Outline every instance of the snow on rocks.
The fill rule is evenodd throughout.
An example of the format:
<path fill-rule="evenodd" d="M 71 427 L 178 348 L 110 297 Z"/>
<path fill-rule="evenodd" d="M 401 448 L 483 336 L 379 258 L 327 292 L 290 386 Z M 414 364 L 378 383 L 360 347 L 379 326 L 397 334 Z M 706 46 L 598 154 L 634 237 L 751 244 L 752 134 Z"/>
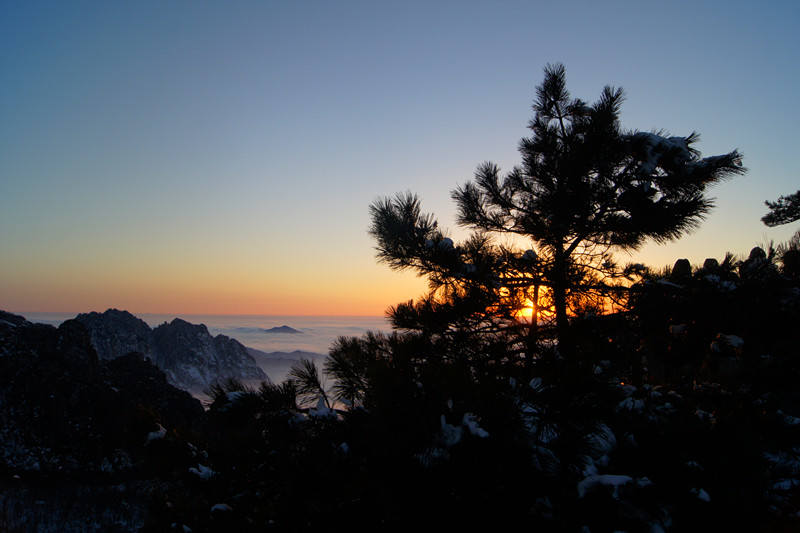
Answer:
<path fill-rule="evenodd" d="M 699 500 L 706 502 L 710 502 L 711 499 L 709 494 L 705 490 L 701 488 L 692 488 L 689 492 Z"/>
<path fill-rule="evenodd" d="M 445 415 L 441 415 L 440 420 L 441 428 L 436 437 L 437 442 L 447 447 L 451 447 L 460 442 L 464 434 L 464 428 L 472 435 L 481 438 L 489 437 L 489 433 L 479 426 L 477 418 L 471 413 L 465 413 L 459 426 L 452 425 L 446 422 Z"/>
<path fill-rule="evenodd" d="M 460 425 L 456 426 L 447 422 L 444 413 L 440 418 L 440 424 L 441 428 L 434 438 L 434 445 L 430 447 L 422 453 L 414 456 L 423 466 L 429 467 L 437 462 L 448 459 L 450 457 L 448 449 L 460 442 L 465 434 L 465 429 L 473 436 L 480 438 L 487 438 L 490 434 L 479 426 L 477 418 L 471 413 L 465 413 L 463 417 Z"/>
<path fill-rule="evenodd" d="M 163 439 L 166 435 L 166 429 L 158 423 L 158 430 L 151 432 L 147 435 L 145 444 L 149 444 L 157 440 Z"/>
<path fill-rule="evenodd" d="M 705 276 L 705 279 L 711 283 L 714 286 L 721 292 L 731 292 L 737 288 L 735 283 L 731 281 L 722 280 L 719 276 L 711 274 Z"/>
<path fill-rule="evenodd" d="M 718 333 L 715 339 L 710 346 L 711 350 L 715 352 L 722 352 L 724 347 L 728 346 L 732 348 L 736 351 L 741 351 L 744 345 L 743 339 L 740 336 Z"/>
<path fill-rule="evenodd" d="M 203 480 L 208 480 L 212 478 L 217 473 L 209 467 L 205 466 L 199 463 L 197 468 L 192 468 L 194 467 L 189 468 L 189 472 L 197 476 Z"/>
<path fill-rule="evenodd" d="M 707 421 L 713 425 L 717 422 L 713 414 L 703 410 L 698 409 L 693 413 L 696 417 L 703 421 Z"/>
<path fill-rule="evenodd" d="M 471 413 L 465 413 L 462 422 L 462 426 L 467 428 L 471 434 L 480 438 L 486 438 L 490 434 L 479 426 L 475 416 Z"/>
<path fill-rule="evenodd" d="M 225 503 L 219 503 L 212 506 L 211 511 L 213 513 L 223 513 L 232 512 L 233 508 L 227 504 Z"/>
<path fill-rule="evenodd" d="M 288 420 L 288 425 L 293 426 L 305 423 L 309 417 L 304 413 L 298 412 L 293 414 Z"/>
<path fill-rule="evenodd" d="M 234 391 L 226 393 L 226 403 L 218 409 L 221 412 L 226 412 L 232 407 L 242 400 L 248 393 L 244 391 Z"/>
<path fill-rule="evenodd" d="M 782 417 L 785 424 L 791 426 L 795 426 L 800 425 L 800 418 L 793 416 L 785 414 L 782 410 L 776 410 L 776 414 Z"/>
<path fill-rule="evenodd" d="M 694 469 L 700 471 L 704 471 L 704 468 L 700 464 L 695 461 L 688 461 L 687 463 L 686 461 L 686 466 L 692 469 Z"/>
<path fill-rule="evenodd" d="M 446 422 L 444 413 L 440 418 L 441 428 L 437 436 L 437 441 L 446 447 L 450 447 L 460 442 L 463 432 L 462 428 L 450 424 Z"/>
<path fill-rule="evenodd" d="M 588 477 L 579 482 L 577 488 L 579 497 L 583 498 L 585 496 L 586 492 L 599 485 L 612 488 L 612 495 L 614 499 L 618 499 L 618 491 L 620 486 L 633 482 L 633 478 L 626 475 L 617 475 L 608 474 L 604 475 L 596 475 Z"/>

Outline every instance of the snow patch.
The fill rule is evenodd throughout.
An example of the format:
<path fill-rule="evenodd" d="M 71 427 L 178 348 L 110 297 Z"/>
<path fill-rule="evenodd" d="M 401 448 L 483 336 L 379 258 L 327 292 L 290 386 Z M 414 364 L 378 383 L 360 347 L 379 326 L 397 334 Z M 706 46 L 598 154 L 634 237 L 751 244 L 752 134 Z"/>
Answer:
<path fill-rule="evenodd" d="M 194 467 L 189 468 L 189 472 L 196 475 L 201 479 L 206 480 L 211 479 L 216 473 L 209 467 L 205 466 L 199 463 L 197 468 L 192 468 Z"/>
<path fill-rule="evenodd" d="M 319 398 L 316 408 L 311 408 L 308 413 L 309 417 L 320 418 L 337 418 L 338 416 L 335 410 L 328 407 L 326 403 L 324 398 Z"/>
<path fill-rule="evenodd" d="M 233 508 L 227 504 L 223 503 L 219 503 L 214 505 L 211 509 L 211 513 L 218 512 L 232 512 Z"/>
<path fill-rule="evenodd" d="M 154 441 L 162 439 L 166 436 L 166 429 L 158 423 L 158 428 L 155 432 L 151 432 L 147 435 L 145 444 L 149 444 Z"/>
<path fill-rule="evenodd" d="M 462 426 L 466 427 L 472 435 L 482 438 L 486 438 L 490 434 L 479 426 L 475 416 L 471 413 L 465 413 L 462 422 Z"/>
<path fill-rule="evenodd" d="M 583 498 L 587 492 L 592 490 L 599 486 L 611 488 L 612 496 L 615 500 L 619 498 L 619 488 L 627 484 L 634 482 L 634 480 L 631 476 L 610 474 L 592 475 L 579 482 L 577 488 L 579 497 Z"/>
<path fill-rule="evenodd" d="M 731 281 L 727 281 L 723 280 L 717 275 L 710 274 L 705 276 L 705 279 L 713 285 L 722 292 L 731 292 L 737 288 L 735 283 Z"/>
<path fill-rule="evenodd" d="M 457 427 L 446 422 L 444 413 L 440 418 L 441 429 L 436 439 L 446 446 L 450 447 L 458 443 L 461 439 L 463 432 L 462 427 Z"/>
<path fill-rule="evenodd" d="M 777 414 L 784 417 L 784 421 L 786 424 L 791 426 L 800 425 L 800 418 L 793 416 L 785 414 L 782 410 L 779 410 L 775 413 Z"/>
<path fill-rule="evenodd" d="M 683 163 L 691 161 L 692 154 L 688 147 L 688 140 L 684 137 L 671 137 L 667 138 L 653 133 L 643 132 L 637 132 L 635 136 L 645 140 L 645 157 L 639 169 L 639 175 L 648 175 L 654 172 L 657 167 L 661 164 L 661 160 L 664 155 L 669 152 L 674 153 L 676 161 Z"/>
<path fill-rule="evenodd" d="M 738 336 L 719 333 L 718 334 L 710 346 L 711 350 L 715 352 L 721 352 L 725 345 L 729 346 L 735 350 L 739 351 L 743 348 L 744 342 L 742 338 Z"/>
<path fill-rule="evenodd" d="M 699 418 L 699 419 L 704 421 L 708 421 L 713 424 L 716 422 L 714 415 L 711 413 L 699 409 L 695 411 L 694 415 Z"/>

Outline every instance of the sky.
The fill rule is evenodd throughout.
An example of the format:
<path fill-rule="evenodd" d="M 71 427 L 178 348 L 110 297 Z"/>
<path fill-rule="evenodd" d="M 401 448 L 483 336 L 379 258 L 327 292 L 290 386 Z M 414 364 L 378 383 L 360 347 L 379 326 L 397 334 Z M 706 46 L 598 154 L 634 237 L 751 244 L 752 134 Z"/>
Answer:
<path fill-rule="evenodd" d="M 622 87 L 628 96 L 621 113 L 624 128 L 686 136 L 697 130 L 704 157 L 740 149 L 749 172 L 712 188 L 717 207 L 696 232 L 664 246 L 649 245 L 622 260 L 662 267 L 684 257 L 695 263 L 730 252 L 743 255 L 760 243 L 785 241 L 800 227 L 798 223 L 771 229 L 761 223 L 765 202 L 800 189 L 795 160 L 798 142 L 800 67 L 800 3 L 793 0 L 758 5 L 750 1 L 570 1 L 556 2 L 318 1 L 213 2 L 176 0 L 167 2 L 4 2 L 0 8 L 0 309 L 15 312 L 86 312 L 116 308 L 138 313 L 329 315 L 381 315 L 388 306 L 422 295 L 426 281 L 377 263 L 369 229 L 369 205 L 377 198 L 411 190 L 457 239 L 452 189 L 472 178 L 479 163 L 489 160 L 508 170 L 520 161 L 516 145 L 526 134 L 536 87 L 547 63 L 564 63 L 571 95 L 593 103 L 605 85 Z"/>

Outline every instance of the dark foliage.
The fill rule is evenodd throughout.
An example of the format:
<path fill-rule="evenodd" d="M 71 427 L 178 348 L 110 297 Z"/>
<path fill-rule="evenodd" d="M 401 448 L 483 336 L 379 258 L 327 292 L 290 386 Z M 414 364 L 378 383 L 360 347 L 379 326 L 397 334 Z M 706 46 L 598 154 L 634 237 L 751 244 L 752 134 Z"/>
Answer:
<path fill-rule="evenodd" d="M 771 211 L 761 219 L 764 224 L 771 227 L 790 223 L 800 219 L 800 190 L 792 194 L 784 196 L 780 196 L 778 200 L 773 202 L 767 200 L 765 204 Z"/>
<path fill-rule="evenodd" d="M 623 90 L 606 87 L 593 105 L 569 96 L 563 65 L 547 66 L 533 106 L 535 114 L 529 125 L 532 137 L 522 139 L 518 148 L 523 162 L 505 175 L 490 161 L 479 166 L 473 179 L 451 193 L 458 207 L 458 223 L 474 232 L 466 242 L 456 245 L 440 228 L 432 215 L 422 213 L 418 199 L 409 193 L 373 202 L 370 234 L 377 240 L 377 259 L 398 270 L 411 269 L 428 278 L 433 293 L 419 303 L 399 306 L 391 311 L 394 322 L 402 327 L 421 330 L 443 320 L 431 317 L 437 313 L 452 321 L 455 307 L 462 323 L 468 316 L 474 319 L 467 330 L 491 320 L 495 328 L 504 329 L 507 319 L 530 301 L 535 305 L 534 324 L 553 318 L 562 354 L 571 349 L 567 323 L 570 315 L 597 312 L 618 290 L 627 273 L 614 262 L 612 252 L 635 250 L 648 241 L 668 242 L 695 228 L 713 205 L 705 193 L 708 186 L 744 172 L 739 151 L 702 159 L 694 146 L 699 136 L 667 137 L 657 133 L 623 131 L 619 121 Z M 520 247 L 494 245 L 492 237 L 515 237 Z M 543 331 L 530 331 L 528 337 L 540 337 Z"/>

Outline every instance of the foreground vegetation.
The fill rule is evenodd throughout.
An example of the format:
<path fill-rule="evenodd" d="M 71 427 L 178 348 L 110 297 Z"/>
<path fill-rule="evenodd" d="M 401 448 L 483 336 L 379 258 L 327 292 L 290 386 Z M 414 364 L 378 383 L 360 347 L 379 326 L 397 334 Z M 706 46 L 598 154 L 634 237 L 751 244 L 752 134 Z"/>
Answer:
<path fill-rule="evenodd" d="M 377 201 L 371 211 L 379 259 L 395 269 L 411 269 L 430 280 L 430 293 L 388 310 L 395 333 L 337 340 L 323 368 L 304 360 L 286 382 L 251 388 L 233 380 L 210 387 L 205 412 L 168 385 L 158 370 L 136 355 L 100 363 L 80 325 L 71 320 L 57 330 L 25 324 L 19 316 L 0 320 L 0 396 L 3 448 L 0 527 L 23 530 L 26 502 L 49 501 L 53 510 L 75 509 L 70 524 L 93 520 L 120 530 L 249 531 L 405 531 L 421 528 L 564 531 L 795 531 L 800 525 L 800 369 L 793 327 L 800 322 L 800 238 L 779 247 L 754 248 L 747 258 L 727 257 L 693 266 L 683 259 L 660 273 L 641 265 L 617 265 L 614 252 L 634 250 L 648 240 L 666 242 L 697 226 L 711 207 L 705 188 L 742 172 L 739 152 L 704 158 L 691 146 L 697 138 L 624 131 L 617 121 L 624 93 L 607 87 L 593 106 L 568 96 L 563 67 L 551 66 L 537 92 L 531 138 L 521 141 L 522 164 L 504 176 L 490 162 L 479 167 L 475 179 L 454 191 L 460 223 L 474 232 L 464 243 L 454 243 L 411 193 Z M 792 197 L 767 205 L 780 214 L 778 223 L 798 220 Z M 118 501 L 126 501 L 105 522 L 87 501 Z M 510 243 L 495 244 L 497 235 L 513 236 Z M 46 388 L 30 386 L 44 374 Z M 64 490 L 77 495 L 65 503 Z"/>
<path fill-rule="evenodd" d="M 214 468 L 221 473 L 213 485 L 222 495 L 257 494 L 249 509 L 283 527 L 327 527 L 404 530 L 423 524 L 470 528 L 527 525 L 555 531 L 625 531 L 790 530 L 796 528 L 800 479 L 800 396 L 796 391 L 798 360 L 788 328 L 797 321 L 800 304 L 798 278 L 785 276 L 786 265 L 769 259 L 736 262 L 731 259 L 682 273 L 678 269 L 647 277 L 635 287 L 629 312 L 573 319 L 577 361 L 563 359 L 554 346 L 544 347 L 527 368 L 512 339 L 493 335 L 478 346 L 474 339 L 410 333 L 339 340 L 322 372 L 310 363 L 295 370 L 295 382 L 249 390 L 231 382 L 214 390 L 209 414 L 212 427 L 221 431 Z"/>

